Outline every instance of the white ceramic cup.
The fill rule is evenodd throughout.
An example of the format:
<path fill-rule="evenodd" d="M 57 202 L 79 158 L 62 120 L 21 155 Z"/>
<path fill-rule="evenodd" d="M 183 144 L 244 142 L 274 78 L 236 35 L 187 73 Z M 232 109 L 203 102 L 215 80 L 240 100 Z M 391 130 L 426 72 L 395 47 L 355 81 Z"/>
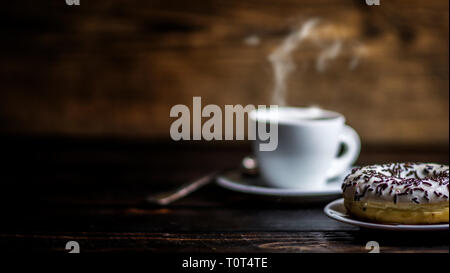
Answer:
<path fill-rule="evenodd" d="M 324 186 L 328 179 L 343 175 L 356 160 L 360 151 L 360 139 L 355 130 L 345 124 L 345 117 L 339 113 L 316 108 L 284 107 L 279 107 L 276 115 L 269 110 L 256 110 L 250 113 L 250 122 L 255 122 L 257 126 L 266 125 L 266 119 L 270 122 L 277 121 L 278 125 L 278 147 L 272 151 L 259 151 L 261 141 L 257 137 L 253 144 L 253 151 L 257 158 L 261 174 L 264 180 L 269 186 L 281 188 L 293 188 L 309 190 L 319 189 Z M 341 143 L 345 147 L 342 154 L 338 155 Z"/>

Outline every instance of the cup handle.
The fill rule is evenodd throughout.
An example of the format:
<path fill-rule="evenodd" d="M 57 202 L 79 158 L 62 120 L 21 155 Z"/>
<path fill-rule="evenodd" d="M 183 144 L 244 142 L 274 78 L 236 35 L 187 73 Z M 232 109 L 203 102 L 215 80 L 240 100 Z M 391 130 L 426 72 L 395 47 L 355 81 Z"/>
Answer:
<path fill-rule="evenodd" d="M 342 132 L 340 136 L 340 142 L 345 145 L 345 149 L 343 154 L 338 157 L 333 161 L 330 169 L 327 173 L 327 177 L 328 179 L 337 177 L 347 170 L 356 160 L 360 152 L 361 145 L 359 136 L 355 130 L 349 126 L 345 125 Z"/>

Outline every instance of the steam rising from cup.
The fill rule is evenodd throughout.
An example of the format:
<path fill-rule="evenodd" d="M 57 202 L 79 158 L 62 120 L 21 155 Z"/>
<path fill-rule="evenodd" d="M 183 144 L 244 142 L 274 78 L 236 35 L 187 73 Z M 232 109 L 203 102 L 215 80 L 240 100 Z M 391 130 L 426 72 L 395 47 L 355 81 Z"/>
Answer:
<path fill-rule="evenodd" d="M 295 69 L 295 64 L 292 58 L 292 54 L 298 47 L 311 33 L 313 29 L 318 23 L 318 19 L 310 19 L 296 30 L 291 33 L 269 56 L 268 58 L 272 65 L 274 76 L 274 86 L 272 102 L 278 105 L 285 105 L 287 92 L 286 81 L 288 77 Z"/>
<path fill-rule="evenodd" d="M 344 39 L 335 34 L 330 44 L 330 36 L 320 34 L 321 29 L 319 27 L 323 23 L 317 18 L 312 18 L 303 23 L 287 36 L 278 47 L 277 46 L 268 57 L 269 62 L 271 63 L 274 76 L 274 84 L 272 96 L 272 103 L 278 105 L 283 106 L 287 104 L 286 100 L 288 93 L 287 81 L 289 77 L 296 68 L 292 55 L 302 44 L 310 39 L 321 50 L 316 59 L 315 67 L 318 72 L 323 73 L 326 69 L 330 61 L 335 59 L 340 55 L 344 48 Z M 348 67 L 351 71 L 358 66 L 360 57 L 362 51 L 352 49 L 352 56 Z M 337 29 L 331 28 L 332 33 Z M 327 25 L 325 28 L 331 26 Z M 327 42 L 324 41 L 326 37 Z"/>

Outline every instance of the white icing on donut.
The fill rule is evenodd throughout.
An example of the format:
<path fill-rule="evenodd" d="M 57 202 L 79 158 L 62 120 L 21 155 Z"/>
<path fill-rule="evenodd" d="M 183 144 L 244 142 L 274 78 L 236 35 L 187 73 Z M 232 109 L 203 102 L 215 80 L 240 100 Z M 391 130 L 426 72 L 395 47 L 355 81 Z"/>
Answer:
<path fill-rule="evenodd" d="M 389 163 L 391 164 L 373 165 L 354 169 L 345 179 L 342 186 L 343 193 L 345 198 L 351 198 L 355 201 L 388 201 L 396 203 L 415 203 L 420 204 L 449 202 L 449 167 L 445 165 L 422 163 Z"/>

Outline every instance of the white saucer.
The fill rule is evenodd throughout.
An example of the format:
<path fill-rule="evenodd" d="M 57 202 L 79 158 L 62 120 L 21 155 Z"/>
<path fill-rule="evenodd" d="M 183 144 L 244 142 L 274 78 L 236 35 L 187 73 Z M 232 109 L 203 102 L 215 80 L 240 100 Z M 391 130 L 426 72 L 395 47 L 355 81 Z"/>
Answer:
<path fill-rule="evenodd" d="M 266 186 L 259 176 L 243 176 L 239 170 L 232 170 L 222 174 L 217 177 L 217 184 L 227 189 L 243 193 L 275 198 L 278 200 L 282 199 L 287 201 L 304 202 L 316 202 L 329 201 L 337 197 L 342 194 L 341 187 L 342 182 L 347 172 L 346 172 L 341 176 L 332 180 L 327 181 L 327 183 L 315 189 L 306 190 L 300 189 L 295 189 L 277 188 Z"/>
<path fill-rule="evenodd" d="M 425 231 L 448 230 L 449 228 L 449 224 L 420 225 L 413 225 L 391 224 L 380 224 L 362 221 L 353 219 L 348 215 L 344 206 L 344 199 L 342 198 L 332 202 L 327 205 L 324 209 L 325 214 L 329 217 L 340 222 L 367 228 L 376 229 L 386 230 L 405 231 Z"/>

